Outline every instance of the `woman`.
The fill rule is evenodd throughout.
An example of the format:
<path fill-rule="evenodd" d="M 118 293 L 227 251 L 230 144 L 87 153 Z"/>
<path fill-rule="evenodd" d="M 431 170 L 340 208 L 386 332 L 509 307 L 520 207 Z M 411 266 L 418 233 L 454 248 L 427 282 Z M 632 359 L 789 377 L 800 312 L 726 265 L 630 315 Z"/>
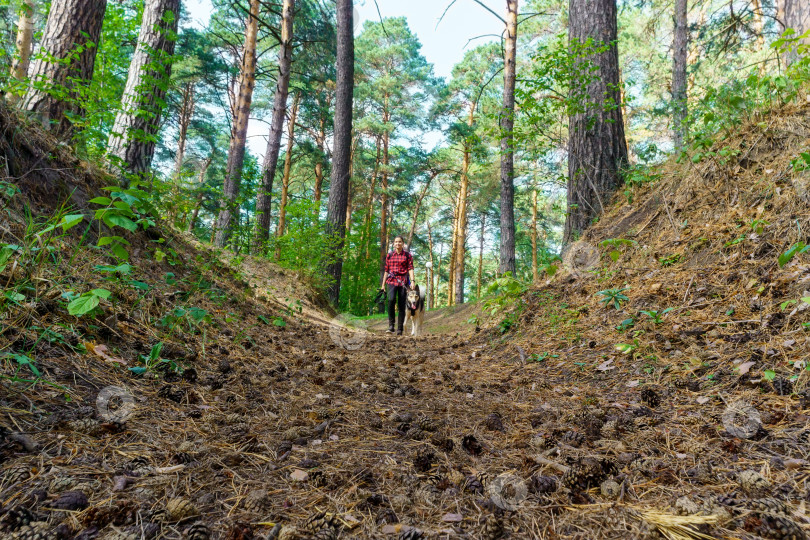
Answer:
<path fill-rule="evenodd" d="M 393 245 L 395 249 L 387 254 L 381 290 L 386 291 L 387 286 L 388 312 L 389 326 L 388 333 L 394 333 L 395 315 L 395 306 L 398 310 L 396 319 L 397 325 L 396 335 L 402 335 L 404 325 L 406 297 L 408 288 L 415 286 L 413 257 L 409 252 L 404 250 L 404 239 L 400 236 L 396 236 Z"/>

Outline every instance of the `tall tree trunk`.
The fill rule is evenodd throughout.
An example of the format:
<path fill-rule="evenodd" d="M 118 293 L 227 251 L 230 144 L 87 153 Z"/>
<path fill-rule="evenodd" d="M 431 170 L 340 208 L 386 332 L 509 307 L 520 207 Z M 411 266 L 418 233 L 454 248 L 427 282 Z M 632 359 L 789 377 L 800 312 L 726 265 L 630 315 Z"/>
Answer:
<path fill-rule="evenodd" d="M 435 304 L 434 300 L 435 290 L 434 281 L 435 283 L 435 274 L 436 270 L 434 262 L 434 248 L 431 228 L 429 220 L 426 220 L 428 234 L 429 250 L 429 255 L 431 267 L 430 272 L 429 293 L 428 304 L 428 308 L 433 308 Z"/>
<path fill-rule="evenodd" d="M 500 266 L 501 272 L 510 272 L 514 275 L 516 271 L 515 254 L 514 190 L 514 157 L 513 136 L 515 101 L 514 97 L 516 73 L 516 45 L 518 0 L 507 0 L 506 33 L 504 44 L 504 83 L 503 106 L 500 123 L 501 133 L 501 154 L 500 225 L 501 238 L 500 247 Z"/>
<path fill-rule="evenodd" d="M 454 206 L 452 233 L 450 256 L 448 263 L 448 306 L 454 305 L 455 283 L 455 279 L 456 275 L 455 270 L 457 245 L 458 239 L 458 230 L 460 219 L 460 210 L 461 190 L 456 195 Z"/>
<path fill-rule="evenodd" d="M 200 169 L 198 177 L 198 193 L 196 199 L 196 203 L 188 227 L 188 232 L 193 232 L 200 212 L 201 210 L 204 197 L 204 192 L 203 188 L 205 181 L 205 176 L 210 165 L 213 159 L 213 152 L 212 155 L 207 158 Z"/>
<path fill-rule="evenodd" d="M 810 3 L 806 0 L 779 0 L 779 4 L 782 12 L 785 28 L 792 28 L 795 32 L 794 37 L 800 36 L 810 29 Z M 787 65 L 794 63 L 800 57 L 794 52 L 787 54 L 785 60 Z M 799 42 L 810 46 L 810 36 Z"/>
<path fill-rule="evenodd" d="M 481 217 L 481 223 L 479 239 L 479 256 L 477 276 L 477 299 L 481 298 L 483 272 L 483 264 L 484 242 L 485 230 L 486 214 L 482 212 Z"/>
<path fill-rule="evenodd" d="M 426 182 L 418 198 L 414 209 L 411 226 L 409 232 L 407 244 L 410 248 L 414 236 L 419 212 L 423 201 L 431 184 L 433 179 L 437 175 L 433 174 Z"/>
<path fill-rule="evenodd" d="M 287 142 L 285 160 L 282 182 L 282 187 L 281 198 L 279 208 L 279 219 L 275 237 L 280 238 L 285 232 L 286 210 L 288 198 L 292 157 L 292 153 L 294 142 L 294 132 L 301 94 L 297 93 L 293 101 L 288 122 Z M 276 259 L 280 257 L 280 252 L 277 248 L 276 253 Z"/>
<path fill-rule="evenodd" d="M 675 0 L 673 56 L 672 91 L 672 101 L 674 136 L 674 145 L 676 150 L 681 150 L 688 133 L 688 127 L 686 123 L 687 107 L 687 66 L 688 44 L 687 7 L 688 0 Z"/>
<path fill-rule="evenodd" d="M 352 220 L 353 204 L 353 194 L 354 190 L 350 182 L 347 199 L 346 219 L 346 223 L 345 227 L 347 238 L 351 233 Z"/>
<path fill-rule="evenodd" d="M 256 229 L 254 237 L 254 250 L 258 253 L 264 252 L 264 248 L 269 236 L 271 201 L 273 184 L 278 162 L 282 135 L 282 131 L 287 105 L 292 57 L 292 40 L 294 9 L 295 0 L 284 0 L 282 8 L 281 37 L 278 60 L 278 71 L 271 124 L 263 166 L 262 182 L 257 194 L 256 211 Z M 295 120 L 293 117 L 288 126 L 288 132 L 292 132 Z M 283 219 L 280 214 L 279 226 L 283 226 Z"/>
<path fill-rule="evenodd" d="M 97 47 L 87 45 L 98 43 L 106 6 L 106 0 L 63 0 L 52 4 L 41 42 L 41 55 L 34 61 L 31 71 L 31 85 L 22 103 L 24 109 L 37 113 L 45 126 L 53 126 L 54 131 L 61 139 L 72 136 L 72 123 L 67 116 L 82 117 L 83 111 L 79 105 L 79 87 L 87 84 L 92 79 Z"/>
<path fill-rule="evenodd" d="M 699 45 L 695 42 L 691 42 L 692 45 L 689 49 L 686 65 L 693 65 L 696 63 L 701 51 Z M 700 3 L 700 7 L 698 19 L 696 25 L 697 28 L 702 28 L 705 26 L 707 17 L 707 5 L 710 3 L 705 1 Z M 696 71 L 694 71 L 688 76 L 687 97 L 695 84 Z"/>
<path fill-rule="evenodd" d="M 155 141 L 160 125 L 160 116 L 165 103 L 165 96 L 169 83 L 179 20 L 180 0 L 148 0 L 145 5 L 137 46 L 130 65 L 120 111 L 117 115 L 108 140 L 107 156 L 112 166 L 121 173 L 122 185 L 129 185 L 130 179 L 140 177 L 149 171 L 155 148 Z"/>
<path fill-rule="evenodd" d="M 188 129 L 191 122 L 195 107 L 195 90 L 193 82 L 188 82 L 183 87 L 181 108 L 179 112 L 179 119 L 178 148 L 176 153 L 174 177 L 177 182 L 180 178 L 181 172 L 184 162 Z"/>
<path fill-rule="evenodd" d="M 467 201 L 469 189 L 469 170 L 471 159 L 471 151 L 469 142 L 465 140 L 464 147 L 458 209 L 458 217 L 457 238 L 455 242 L 454 259 L 454 304 L 464 304 L 465 267 L 467 222 Z M 468 119 L 468 126 L 472 128 L 476 106 L 476 101 L 471 101 Z"/>
<path fill-rule="evenodd" d="M 179 199 L 182 167 L 184 163 L 188 128 L 190 124 L 195 107 L 194 90 L 194 83 L 189 82 L 183 85 L 181 107 L 179 112 L 178 125 L 178 146 L 175 158 L 175 167 L 172 180 L 171 191 L 171 200 L 176 201 Z M 173 205 L 168 209 L 169 222 L 173 223 L 177 216 L 177 205 Z"/>
<path fill-rule="evenodd" d="M 258 30 L 259 0 L 250 0 L 250 10 L 246 23 L 245 41 L 238 85 L 239 89 L 234 108 L 235 117 L 231 133 L 223 190 L 223 197 L 215 227 L 216 231 L 215 246 L 224 247 L 229 240 L 232 232 L 232 224 L 235 213 L 239 211 L 238 198 L 245 152 L 246 137 L 255 81 L 256 59 L 256 43 Z"/>
<path fill-rule="evenodd" d="M 368 200 L 366 205 L 367 211 L 364 225 L 363 240 L 363 244 L 365 247 L 365 257 L 367 260 L 370 256 L 371 243 L 371 226 L 373 215 L 373 206 L 374 192 L 379 171 L 381 156 L 381 136 L 376 137 L 376 157 L 369 190 Z"/>
<path fill-rule="evenodd" d="M 26 79 L 31 57 L 33 32 L 33 16 L 35 9 L 34 0 L 23 0 L 20 6 L 20 10 L 17 28 L 16 49 L 16 55 L 13 60 L 11 68 L 11 74 L 12 78 L 18 81 L 23 81 Z M 11 99 L 14 103 L 19 99 L 17 95 L 13 95 Z"/>
<path fill-rule="evenodd" d="M 536 188 L 532 192 L 532 213 L 531 232 L 532 254 L 532 267 L 533 283 L 538 282 L 538 265 L 537 248 L 538 226 L 537 220 L 538 216 L 538 206 L 537 201 L 538 193 Z"/>
<path fill-rule="evenodd" d="M 615 190 L 621 183 L 620 169 L 627 163 L 627 148 L 620 105 L 618 52 L 615 44 L 617 39 L 617 19 L 616 0 L 569 0 L 569 41 L 584 43 L 591 37 L 596 44 L 611 44 L 606 52 L 595 55 L 588 59 L 596 68 L 594 80 L 588 85 L 586 90 L 593 105 L 593 109 L 573 115 L 569 118 L 569 174 L 567 194 L 568 210 L 564 231 L 563 242 L 567 244 L 578 239 L 581 234 L 602 211 Z"/>
<path fill-rule="evenodd" d="M 757 49 L 762 50 L 765 44 L 764 35 L 764 28 L 762 8 L 760 0 L 753 0 L 752 5 L 754 24 L 753 24 L 756 37 Z"/>
<path fill-rule="evenodd" d="M 316 178 L 314 190 L 314 199 L 316 207 L 316 215 L 319 214 L 322 192 L 324 175 L 323 170 L 323 156 L 325 156 L 326 121 L 327 120 L 323 116 L 320 119 L 319 131 L 316 140 L 316 144 L 320 154 L 315 166 L 315 174 Z"/>
<path fill-rule="evenodd" d="M 380 277 L 381 279 L 384 271 L 386 257 L 388 249 L 388 175 L 389 153 L 389 135 L 386 130 L 382 135 L 383 143 L 383 156 L 381 180 L 381 213 L 380 246 Z M 383 114 L 383 124 L 388 124 L 389 118 L 385 111 Z"/>
<path fill-rule="evenodd" d="M 333 161 L 327 217 L 326 231 L 327 237 L 334 238 L 336 242 L 331 251 L 334 260 L 328 262 L 327 273 L 334 279 L 329 290 L 329 298 L 333 305 L 338 306 L 342 269 L 342 252 L 345 235 L 345 220 L 348 196 L 352 125 L 352 104 L 354 81 L 353 0 L 337 0 L 337 66 Z"/>

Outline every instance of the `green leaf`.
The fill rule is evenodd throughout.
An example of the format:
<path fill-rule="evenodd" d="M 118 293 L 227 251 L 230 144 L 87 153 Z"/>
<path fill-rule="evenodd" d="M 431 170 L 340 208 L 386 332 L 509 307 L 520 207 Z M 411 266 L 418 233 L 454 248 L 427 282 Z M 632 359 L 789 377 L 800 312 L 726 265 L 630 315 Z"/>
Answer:
<path fill-rule="evenodd" d="M 807 304 L 810 304 L 810 297 L 801 297 L 801 301 Z"/>
<path fill-rule="evenodd" d="M 108 299 L 111 294 L 112 293 L 108 290 L 99 288 L 98 289 L 94 289 L 90 291 L 90 294 L 104 299 Z"/>
<path fill-rule="evenodd" d="M 159 249 L 158 248 L 155 252 L 155 260 L 160 263 L 161 262 L 165 259 L 166 255 L 166 253 Z"/>
<path fill-rule="evenodd" d="M 63 217 L 60 224 L 64 232 L 77 225 L 86 217 L 82 214 L 77 214 L 75 215 L 68 215 Z"/>
<path fill-rule="evenodd" d="M 81 316 L 93 310 L 99 305 L 100 299 L 98 296 L 85 293 L 68 304 L 68 314 L 76 316 Z"/>
<path fill-rule="evenodd" d="M 158 342 L 157 344 L 153 346 L 150 352 L 149 358 L 153 361 L 157 360 L 160 356 L 163 346 L 163 342 Z"/>
<path fill-rule="evenodd" d="M 140 281 L 134 280 L 129 280 L 127 283 L 132 287 L 141 290 L 145 290 L 143 291 L 149 290 L 149 285 L 146 283 Z"/>
<path fill-rule="evenodd" d="M 102 205 L 108 205 L 111 203 L 111 199 L 107 197 L 102 196 L 91 199 L 91 200 L 87 202 Z"/>
<path fill-rule="evenodd" d="M 5 353 L 3 357 L 12 359 L 16 361 L 18 365 L 28 367 L 36 377 L 42 376 L 41 375 L 40 371 L 35 367 L 34 360 L 27 356 L 27 355 L 15 353 Z"/>
<path fill-rule="evenodd" d="M 621 252 L 617 250 L 614 250 L 610 252 L 609 255 L 613 261 L 617 261 L 621 256 Z"/>
<path fill-rule="evenodd" d="M 770 370 L 765 370 L 763 373 L 764 378 L 769 381 L 773 381 L 774 380 L 776 375 L 774 371 Z"/>
<path fill-rule="evenodd" d="M 130 243 L 122 237 L 118 236 L 105 236 L 100 238 L 97 244 L 98 247 L 103 247 L 112 243 L 117 242 L 127 245 Z"/>
<path fill-rule="evenodd" d="M 280 327 L 286 327 L 287 324 L 285 320 L 281 318 L 277 317 L 273 320 L 273 325 Z"/>
<path fill-rule="evenodd" d="M 4 270 L 10 258 L 14 251 L 14 250 L 7 246 L 1 249 L 0 250 L 0 273 Z"/>
<path fill-rule="evenodd" d="M 112 253 L 117 259 L 122 260 L 129 260 L 129 255 L 126 249 L 120 244 L 116 242 L 111 248 Z"/>
<path fill-rule="evenodd" d="M 265 324 L 269 325 L 270 323 L 270 321 L 264 316 L 259 314 L 258 319 Z"/>
<path fill-rule="evenodd" d="M 141 375 L 147 371 L 147 367 L 131 367 L 127 369 L 129 370 L 129 371 L 136 375 Z"/>
<path fill-rule="evenodd" d="M 108 212 L 103 217 L 103 222 L 110 227 L 119 226 L 131 232 L 137 231 L 137 224 L 130 219 L 122 215 Z"/>

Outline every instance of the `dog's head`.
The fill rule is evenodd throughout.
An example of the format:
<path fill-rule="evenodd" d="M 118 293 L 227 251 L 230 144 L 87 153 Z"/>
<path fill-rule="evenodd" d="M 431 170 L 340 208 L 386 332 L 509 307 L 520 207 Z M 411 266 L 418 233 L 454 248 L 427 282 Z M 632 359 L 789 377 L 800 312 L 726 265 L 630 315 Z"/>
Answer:
<path fill-rule="evenodd" d="M 417 309 L 420 298 L 419 286 L 415 285 L 414 287 L 409 289 L 406 296 L 407 308 L 413 310 Z"/>

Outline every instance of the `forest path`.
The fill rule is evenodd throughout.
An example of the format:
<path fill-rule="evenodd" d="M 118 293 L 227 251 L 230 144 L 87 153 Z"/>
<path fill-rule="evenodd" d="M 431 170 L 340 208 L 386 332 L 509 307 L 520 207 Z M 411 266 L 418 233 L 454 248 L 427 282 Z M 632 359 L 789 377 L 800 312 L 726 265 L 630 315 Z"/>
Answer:
<path fill-rule="evenodd" d="M 464 304 L 437 308 L 426 311 L 425 316 L 424 334 L 431 335 L 461 334 L 470 332 L 474 326 L 469 320 L 473 315 L 480 315 L 480 306 L 476 301 Z M 376 333 L 384 333 L 388 326 L 387 317 L 370 319 L 368 329 Z M 410 323 L 404 330 L 405 335 L 410 335 Z"/>

